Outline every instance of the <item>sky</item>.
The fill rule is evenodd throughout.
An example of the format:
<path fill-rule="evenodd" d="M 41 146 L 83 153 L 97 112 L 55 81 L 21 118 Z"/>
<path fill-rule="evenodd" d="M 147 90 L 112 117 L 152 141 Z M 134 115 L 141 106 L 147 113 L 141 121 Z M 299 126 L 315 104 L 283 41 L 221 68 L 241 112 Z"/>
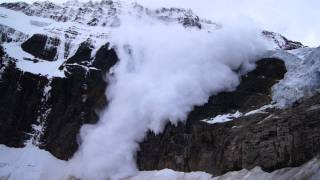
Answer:
<path fill-rule="evenodd" d="M 320 17 L 320 12 L 318 8 L 320 5 L 320 0 L 269 0 L 215 0 L 125 0 L 128 1 L 136 1 L 149 7 L 170 6 L 190 8 L 200 16 L 208 18 L 217 21 L 222 22 L 228 19 L 236 22 L 238 18 L 247 18 L 248 20 L 253 22 L 263 29 L 269 30 L 280 33 L 293 40 L 299 41 L 309 46 L 318 46 L 320 41 L 320 23 L 317 22 L 317 18 Z M 0 0 L 0 2 L 13 2 L 18 0 Z M 67 0 L 54 0 L 58 3 L 64 2 Z M 24 0 L 27 2 L 33 2 L 36 0 Z M 86 0 L 78 0 L 81 1 L 88 1 Z"/>
<path fill-rule="evenodd" d="M 183 6 L 183 7 L 192 8 L 195 12 L 201 16 L 208 17 L 211 19 L 218 21 L 222 21 L 229 19 L 237 20 L 237 18 L 244 17 L 256 23 L 261 28 L 281 33 L 288 37 L 290 39 L 300 41 L 309 46 L 320 46 L 320 25 L 317 21 L 317 18 L 320 17 L 320 12 L 318 8 L 320 5 L 320 0 L 252 0 L 196 0 L 198 1 L 190 0 L 180 0 L 164 1 L 161 2 L 166 5 Z M 154 1 L 148 0 L 140 0 L 149 5 L 152 5 Z"/>

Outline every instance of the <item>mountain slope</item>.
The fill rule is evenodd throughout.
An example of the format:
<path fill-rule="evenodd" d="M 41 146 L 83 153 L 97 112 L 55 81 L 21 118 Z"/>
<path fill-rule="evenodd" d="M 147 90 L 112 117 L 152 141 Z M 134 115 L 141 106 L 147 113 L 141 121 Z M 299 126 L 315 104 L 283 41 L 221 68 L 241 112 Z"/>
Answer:
<path fill-rule="evenodd" d="M 58 5 L 50 2 L 24 3 L 4 3 L 0 5 L 0 63 L 0 143 L 12 147 L 31 147 L 35 146 L 48 151 L 56 157 L 63 160 L 69 160 L 78 149 L 79 138 L 80 128 L 85 124 L 96 124 L 110 104 L 114 98 L 106 90 L 115 83 L 114 77 L 119 74 L 119 62 L 124 62 L 122 49 L 130 58 L 148 52 L 140 52 L 131 44 L 117 44 L 112 36 L 120 28 L 133 20 L 142 32 L 145 25 L 152 27 L 175 27 L 168 30 L 154 31 L 164 33 L 173 33 L 169 37 L 180 36 L 171 30 L 182 30 L 187 34 L 206 34 L 200 38 L 215 36 L 228 27 L 200 18 L 191 11 L 177 8 L 169 8 L 149 9 L 135 3 L 102 1 L 98 3 L 88 3 L 70 2 Z M 231 171 L 261 166 L 266 172 L 289 166 L 299 166 L 315 157 L 319 151 L 317 106 L 318 98 L 316 94 L 319 82 L 318 48 L 305 48 L 301 43 L 288 40 L 279 34 L 263 31 L 258 35 L 261 39 L 266 40 L 273 51 L 255 59 L 247 65 L 245 60 L 236 65 L 226 61 L 224 65 L 231 66 L 232 73 L 243 76 L 241 82 L 235 91 L 218 93 L 226 89 L 214 91 L 207 102 L 203 106 L 200 102 L 194 110 L 190 109 L 186 123 L 178 123 L 177 127 L 167 124 L 163 133 L 156 135 L 150 132 L 141 144 L 137 157 L 139 169 L 146 170 L 169 168 L 184 171 L 205 171 L 216 175 Z M 243 114 L 233 121 L 220 124 L 210 124 L 203 122 L 222 114 L 233 114 L 238 111 Z M 250 37 L 240 37 L 240 42 L 229 43 L 225 51 L 232 51 L 232 44 L 251 44 Z M 194 46 L 185 46 L 189 49 L 183 49 L 181 54 L 191 56 L 198 50 Z M 130 72 L 139 71 L 139 63 L 145 63 L 141 60 L 127 66 Z M 155 53 L 174 46 L 152 46 Z M 250 65 L 259 59 L 256 69 L 246 74 Z M 163 63 L 170 63 L 167 55 L 159 53 L 164 57 Z M 289 108 L 281 110 L 277 109 L 272 103 Z M 163 69 L 163 72 L 171 73 L 170 64 Z M 20 23 L 12 21 L 17 18 L 26 20 Z M 291 83 L 296 82 L 301 86 L 297 89 Z M 176 46 L 185 47 L 182 40 Z M 210 47 L 213 52 L 219 52 L 216 47 Z M 150 39 L 156 41 L 156 36 L 163 37 L 158 34 Z M 125 29 L 122 35 L 133 29 Z M 245 47 L 254 47 L 254 43 Z M 192 40 L 198 39 L 187 35 Z M 186 65 L 184 71 L 190 70 Z M 235 57 L 246 57 L 241 54 Z M 287 94 L 294 98 L 286 98 Z M 239 52 L 244 49 L 234 49 Z M 132 92 L 138 87 L 132 87 Z M 218 56 L 221 60 L 226 57 Z M 212 82 L 216 79 L 207 79 Z M 289 107 L 294 103 L 295 107 Z M 305 66 L 300 66 L 300 62 Z"/>

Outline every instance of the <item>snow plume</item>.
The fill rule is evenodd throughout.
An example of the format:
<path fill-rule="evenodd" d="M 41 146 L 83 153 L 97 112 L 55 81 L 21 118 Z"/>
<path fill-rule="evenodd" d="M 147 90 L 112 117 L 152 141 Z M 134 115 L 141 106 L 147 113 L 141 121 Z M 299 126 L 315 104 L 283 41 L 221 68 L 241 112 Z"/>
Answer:
<path fill-rule="evenodd" d="M 220 30 L 200 30 L 196 28 L 185 28 L 178 24 L 169 26 L 161 23 L 152 22 L 145 19 L 134 19 L 130 17 L 122 17 L 122 25 L 111 33 L 112 42 L 117 51 L 120 61 L 113 70 L 113 74 L 109 76 L 110 82 L 107 92 L 109 103 L 107 108 L 96 125 L 85 125 L 81 130 L 81 144 L 79 150 L 70 161 L 69 173 L 78 178 L 85 179 L 121 179 L 135 174 L 137 170 L 135 156 L 141 142 L 149 129 L 159 134 L 167 122 L 175 124 L 179 121 L 184 121 L 194 106 L 206 103 L 210 95 L 223 91 L 232 91 L 239 83 L 239 75 L 253 69 L 258 56 L 266 50 L 265 42 L 258 31 L 253 28 L 226 25 Z"/>

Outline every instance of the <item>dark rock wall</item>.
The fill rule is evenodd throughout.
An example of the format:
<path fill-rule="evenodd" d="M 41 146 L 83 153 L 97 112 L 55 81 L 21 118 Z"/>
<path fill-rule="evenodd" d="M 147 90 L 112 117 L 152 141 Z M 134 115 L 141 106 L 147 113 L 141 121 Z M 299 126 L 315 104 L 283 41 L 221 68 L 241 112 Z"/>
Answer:
<path fill-rule="evenodd" d="M 137 157 L 138 166 L 143 170 L 148 170 L 169 168 L 181 171 L 205 171 L 215 175 L 219 175 L 229 171 L 240 170 L 244 168 L 252 168 L 256 166 L 261 166 L 263 170 L 270 171 L 285 167 L 301 165 L 316 156 L 320 151 L 320 119 L 319 115 L 320 111 L 320 95 L 315 96 L 302 102 L 294 107 L 283 110 L 270 109 L 266 113 L 244 116 L 229 122 L 211 125 L 199 120 L 217 115 L 222 113 L 233 112 L 235 108 L 245 112 L 252 108 L 254 109 L 270 102 L 269 91 L 271 86 L 284 76 L 285 70 L 282 62 L 278 60 L 263 60 L 258 63 L 257 69 L 244 76 L 240 85 L 235 92 L 228 93 L 224 93 L 211 97 L 209 102 L 202 107 L 198 107 L 190 114 L 189 118 L 185 124 L 179 123 L 177 127 L 168 124 L 163 134 L 157 135 L 150 132 L 144 142 L 142 142 Z"/>
<path fill-rule="evenodd" d="M 109 48 L 109 44 L 104 45 L 98 50 L 97 55 L 91 58 L 91 52 L 92 44 L 85 42 L 80 45 L 75 55 L 70 58 L 61 66 L 65 73 L 65 77 L 54 77 L 50 78 L 45 76 L 32 74 L 27 72 L 23 72 L 14 66 L 16 60 L 5 56 L 0 59 L 10 63 L 4 67 L 0 77 L 0 144 L 15 147 L 22 147 L 27 140 L 31 140 L 38 141 L 36 145 L 47 150 L 60 159 L 69 159 L 78 148 L 77 137 L 80 127 L 86 123 L 96 123 L 100 110 L 106 106 L 105 90 L 107 86 L 105 78 L 107 71 L 119 60 L 114 50 Z M 26 47 L 30 53 L 44 55 L 42 48 L 36 49 L 37 46 L 43 47 L 49 38 L 44 35 L 34 35 L 21 45 Z M 43 130 L 41 131 L 33 128 L 34 125 L 41 126 Z"/>
<path fill-rule="evenodd" d="M 96 54 L 94 61 L 92 62 L 92 66 L 98 69 L 100 69 L 106 72 L 109 69 L 116 64 L 117 60 L 118 60 L 117 55 L 115 51 L 110 51 L 110 44 L 108 43 L 100 47 Z M 108 60 L 106 63 L 105 59 L 109 59 Z"/>
<path fill-rule="evenodd" d="M 47 102 L 49 104 L 50 112 L 46 118 L 45 123 L 46 128 L 44 134 L 41 139 L 42 145 L 39 146 L 48 150 L 60 159 L 67 159 L 71 157 L 78 147 L 77 140 L 77 135 L 81 126 L 86 123 L 95 123 L 98 119 L 98 113 L 106 104 L 105 90 L 106 86 L 101 70 L 91 70 L 87 72 L 84 68 L 73 69 L 72 75 L 66 78 L 52 78 L 50 96 Z"/>
<path fill-rule="evenodd" d="M 32 129 L 30 125 L 35 123 L 38 116 L 38 110 L 41 105 L 41 101 L 43 94 L 43 89 L 48 81 L 46 77 L 35 75 L 27 72 L 23 73 L 23 72 L 16 68 L 14 63 L 10 62 L 1 75 L 0 88 L 0 143 L 5 144 L 9 146 L 19 147 L 23 146 L 24 140 L 30 137 L 28 134 Z"/>
<path fill-rule="evenodd" d="M 320 151 L 320 120 L 319 116 L 320 110 L 319 106 L 320 100 L 320 95 L 315 96 L 306 100 L 298 106 L 287 109 L 283 111 L 279 110 L 272 111 L 267 114 L 244 117 L 240 119 L 232 125 L 241 126 L 241 121 L 248 121 L 248 125 L 231 130 L 230 139 L 226 141 L 223 147 L 224 151 L 222 155 L 221 172 L 224 172 L 241 167 L 244 168 L 252 168 L 257 165 L 261 166 L 265 171 L 270 171 L 284 167 L 295 166 L 299 166 L 315 157 Z"/>

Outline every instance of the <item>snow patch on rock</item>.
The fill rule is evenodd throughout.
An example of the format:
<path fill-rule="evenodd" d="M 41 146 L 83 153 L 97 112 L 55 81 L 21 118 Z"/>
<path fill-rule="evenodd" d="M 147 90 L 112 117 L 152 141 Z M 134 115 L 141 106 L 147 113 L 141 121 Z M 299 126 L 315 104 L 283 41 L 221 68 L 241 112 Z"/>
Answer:
<path fill-rule="evenodd" d="M 241 117 L 243 114 L 240 112 L 238 111 L 233 114 L 230 113 L 226 114 L 218 115 L 212 118 L 209 119 L 205 119 L 201 121 L 211 124 L 220 123 L 222 123 L 233 120 L 233 119 Z"/>
<path fill-rule="evenodd" d="M 266 110 L 270 108 L 274 108 L 276 106 L 272 104 L 268 104 L 268 105 L 263 106 L 257 109 L 252 110 L 246 113 L 243 113 L 239 111 L 236 111 L 234 114 L 230 113 L 219 115 L 216 116 L 211 118 L 202 120 L 202 121 L 207 123 L 209 124 L 222 123 L 234 120 L 234 119 L 239 118 L 243 116 L 249 116 L 255 114 L 267 113 Z"/>

